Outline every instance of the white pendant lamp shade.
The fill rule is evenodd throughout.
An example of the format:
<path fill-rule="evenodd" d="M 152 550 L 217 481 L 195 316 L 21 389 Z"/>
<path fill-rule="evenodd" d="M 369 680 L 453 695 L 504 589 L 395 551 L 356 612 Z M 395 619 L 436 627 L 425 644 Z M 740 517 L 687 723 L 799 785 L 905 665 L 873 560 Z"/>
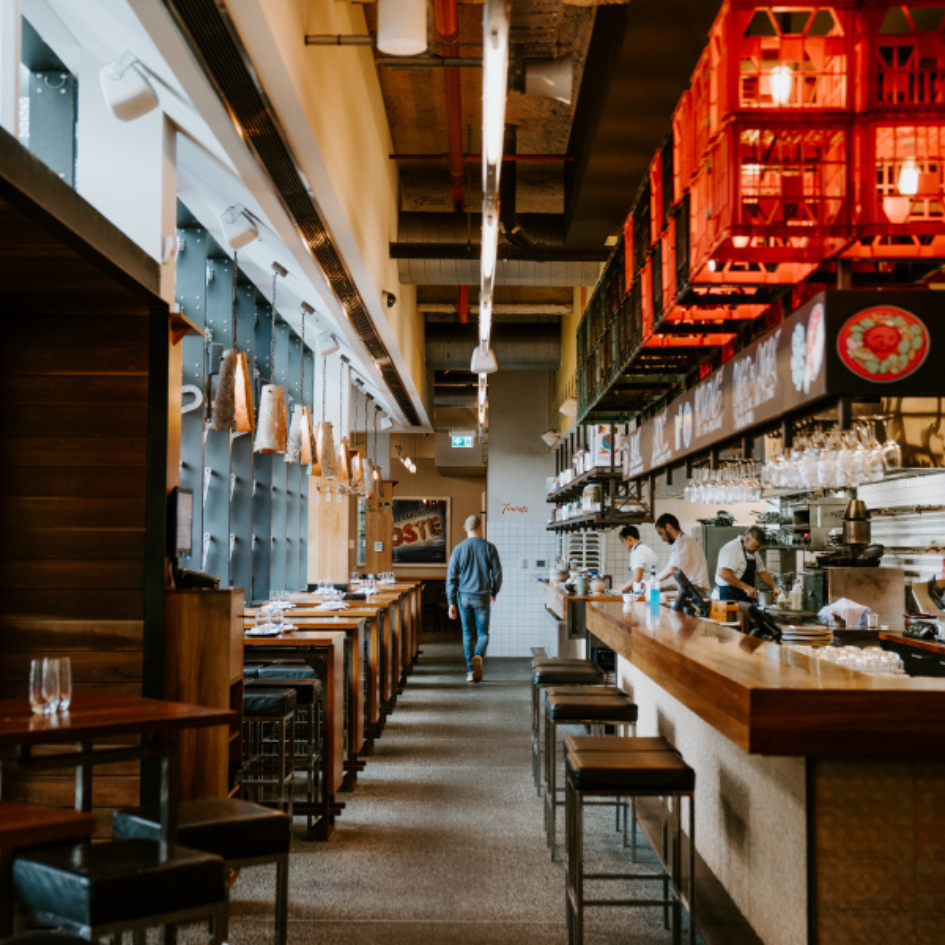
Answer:
<path fill-rule="evenodd" d="M 160 100 L 137 58 L 128 51 L 119 59 L 109 63 L 102 67 L 99 74 L 102 91 L 109 108 L 115 117 L 124 122 L 132 121 L 157 108 Z"/>
<path fill-rule="evenodd" d="M 358 487 L 362 484 L 363 480 L 362 463 L 360 453 L 354 450 L 351 454 L 351 482 L 352 486 Z"/>
<path fill-rule="evenodd" d="M 424 52 L 427 47 L 427 0 L 378 0 L 377 49 L 385 54 L 395 56 L 413 56 Z"/>
<path fill-rule="evenodd" d="M 322 421 L 318 424 L 316 435 L 317 458 L 321 469 L 321 475 L 326 478 L 333 479 L 337 476 L 336 461 L 336 449 L 334 443 L 331 423 Z"/>
<path fill-rule="evenodd" d="M 256 433 L 255 452 L 267 454 L 285 453 L 287 444 L 286 413 L 284 390 L 282 386 L 269 384 L 263 387 L 261 392 L 258 427 Z"/>
<path fill-rule="evenodd" d="M 361 480 L 362 491 L 365 496 L 369 495 L 373 491 L 374 485 L 374 467 L 370 459 L 365 458 L 361 460 L 362 475 Z"/>

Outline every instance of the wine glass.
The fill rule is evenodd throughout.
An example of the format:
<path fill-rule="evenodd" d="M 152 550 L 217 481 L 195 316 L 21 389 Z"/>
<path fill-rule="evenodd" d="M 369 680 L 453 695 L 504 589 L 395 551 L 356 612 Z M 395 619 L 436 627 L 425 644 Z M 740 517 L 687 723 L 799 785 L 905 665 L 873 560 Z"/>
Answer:
<path fill-rule="evenodd" d="M 31 708 L 34 714 L 43 714 L 46 710 L 46 698 L 43 691 L 43 660 L 39 659 L 32 659 L 30 665 L 30 683 L 29 692 Z"/>

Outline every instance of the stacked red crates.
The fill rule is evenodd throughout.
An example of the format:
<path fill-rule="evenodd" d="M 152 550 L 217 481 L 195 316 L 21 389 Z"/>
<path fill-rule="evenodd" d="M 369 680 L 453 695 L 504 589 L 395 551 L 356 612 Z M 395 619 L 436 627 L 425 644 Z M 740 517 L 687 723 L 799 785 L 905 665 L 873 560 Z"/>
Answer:
<path fill-rule="evenodd" d="M 847 257 L 878 260 L 940 258 L 945 254 L 945 37 L 945 4 L 940 0 L 911 0 L 908 5 L 864 0 L 859 16 L 857 102 L 858 118 L 856 144 L 856 239 L 844 253 Z"/>
<path fill-rule="evenodd" d="M 853 0 L 828 3 L 788 4 L 771 0 L 726 0 L 711 30 L 709 42 L 693 76 L 691 110 L 697 151 L 695 171 L 690 180 L 691 204 L 690 281 L 695 284 L 793 284 L 807 276 L 824 258 L 838 253 L 851 239 L 853 127 L 851 112 L 855 40 Z"/>

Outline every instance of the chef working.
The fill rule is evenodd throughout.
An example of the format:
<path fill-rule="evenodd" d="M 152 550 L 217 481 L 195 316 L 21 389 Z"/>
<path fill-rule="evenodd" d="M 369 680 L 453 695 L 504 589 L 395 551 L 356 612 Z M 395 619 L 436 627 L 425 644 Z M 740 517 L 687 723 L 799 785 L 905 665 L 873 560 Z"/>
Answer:
<path fill-rule="evenodd" d="M 623 545 L 630 553 L 628 569 L 630 573 L 630 579 L 620 587 L 617 593 L 629 592 L 636 585 L 640 585 L 643 581 L 658 564 L 658 558 L 655 552 L 640 539 L 639 529 L 633 525 L 627 525 L 620 530 L 620 540 Z"/>
<path fill-rule="evenodd" d="M 723 601 L 749 601 L 757 598 L 758 591 L 755 585 L 756 578 L 760 578 L 773 592 L 777 593 L 777 586 L 772 576 L 766 569 L 765 563 L 759 552 L 765 541 L 765 531 L 756 525 L 748 528 L 744 536 L 738 537 L 725 544 L 719 551 L 717 569 L 715 578 L 719 593 L 719 599 Z"/>

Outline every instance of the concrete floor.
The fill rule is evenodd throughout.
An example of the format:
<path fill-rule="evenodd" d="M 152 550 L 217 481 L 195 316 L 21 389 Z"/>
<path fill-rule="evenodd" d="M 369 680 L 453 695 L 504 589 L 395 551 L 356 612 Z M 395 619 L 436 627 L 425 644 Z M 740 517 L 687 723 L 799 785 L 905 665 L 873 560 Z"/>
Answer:
<path fill-rule="evenodd" d="M 425 639 L 418 664 L 353 792 L 339 796 L 347 805 L 328 843 L 305 842 L 298 826 L 291 863 L 289 942 L 343 945 L 413 945 L 418 942 L 463 945 L 565 945 L 565 866 L 550 860 L 542 829 L 542 807 L 531 780 L 529 660 L 487 658 L 483 684 L 467 683 L 459 637 L 440 635 Z M 245 869 L 231 891 L 231 943 L 272 942 L 273 867 Z M 659 908 L 591 910 L 585 920 L 586 945 L 658 945 L 672 941 Z M 587 816 L 588 849 L 601 850 L 607 862 L 589 862 L 588 868 L 627 869 L 629 858 L 621 848 L 612 810 L 595 810 Z M 611 883 L 588 891 L 597 896 L 655 896 L 660 883 Z M 640 869 L 653 869 L 654 861 L 644 859 Z"/>

